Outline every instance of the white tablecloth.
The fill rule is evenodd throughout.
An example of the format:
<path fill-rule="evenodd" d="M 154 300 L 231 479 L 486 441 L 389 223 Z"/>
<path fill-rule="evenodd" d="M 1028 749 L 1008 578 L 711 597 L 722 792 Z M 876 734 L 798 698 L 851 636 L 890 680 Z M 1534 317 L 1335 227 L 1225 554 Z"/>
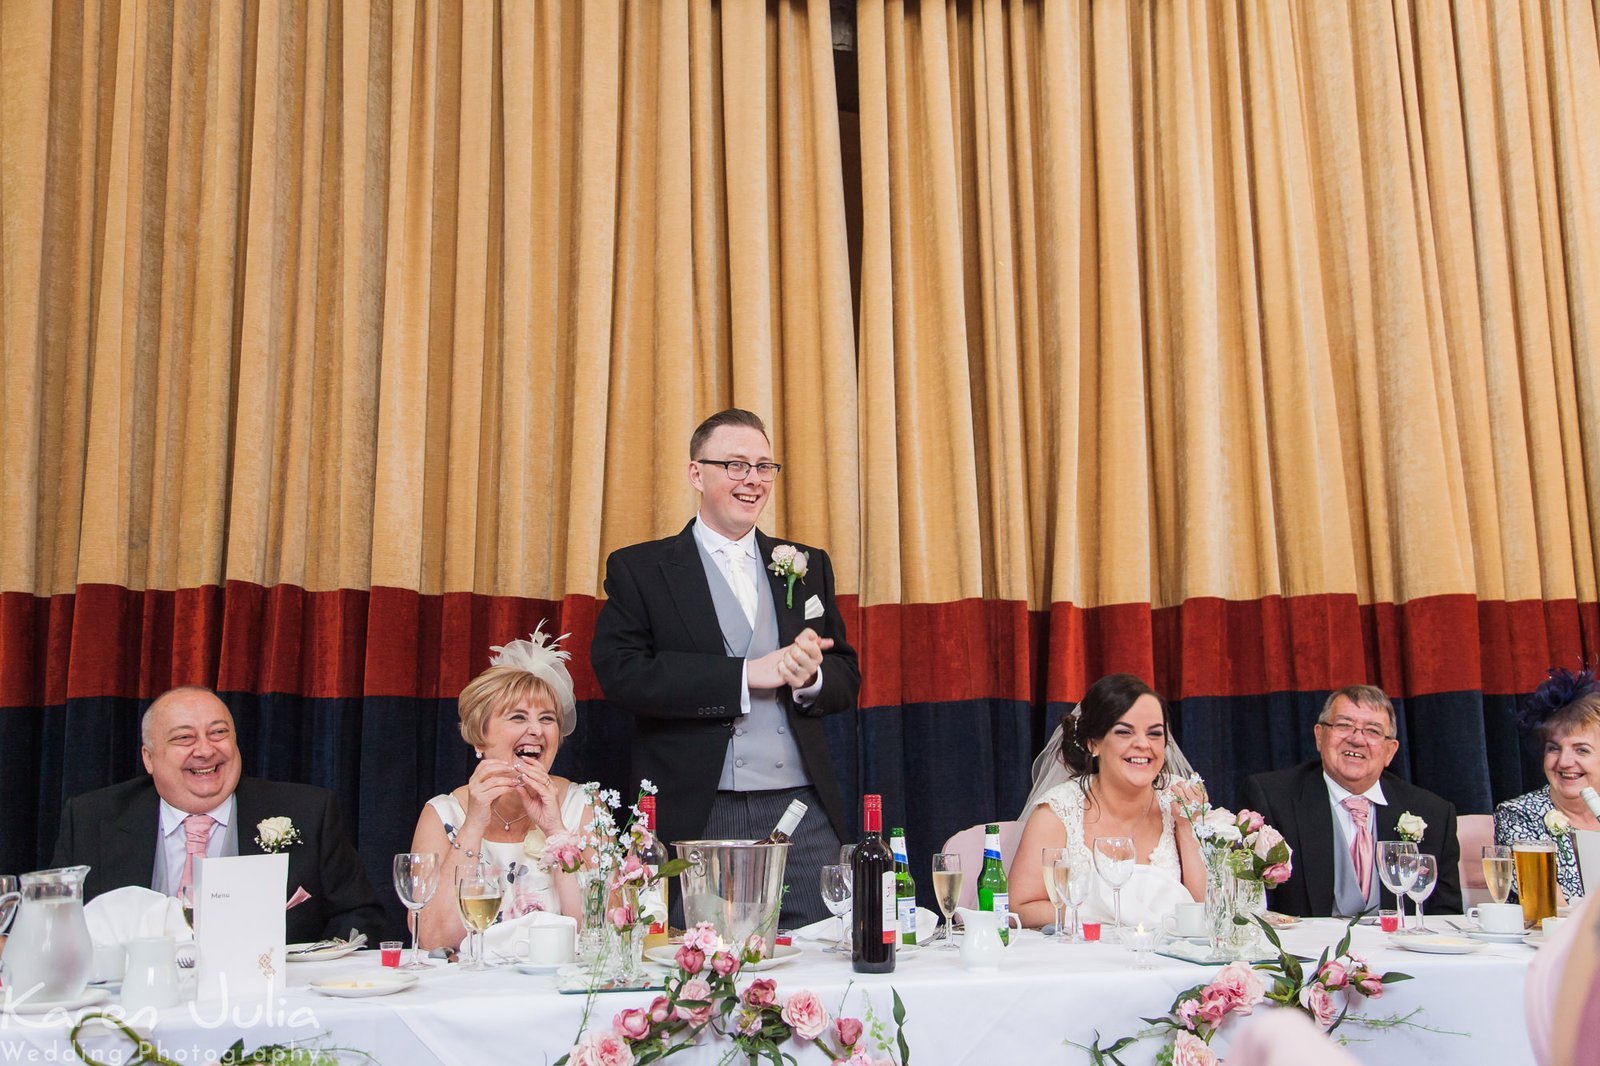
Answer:
<path fill-rule="evenodd" d="M 1153 970 L 1137 970 L 1130 951 L 1110 944 L 1060 945 L 1030 931 L 1015 937 L 1000 973 L 972 975 L 961 969 L 958 952 L 928 948 L 902 954 L 895 974 L 854 975 L 847 960 L 808 944 L 793 962 L 769 969 L 781 996 L 803 987 L 817 993 L 831 1012 L 861 1017 L 867 1000 L 888 1026 L 894 987 L 908 1008 L 907 1037 L 921 1064 L 1083 1062 L 1085 1054 L 1063 1046 L 1064 1039 L 1087 1043 L 1096 1031 L 1106 1040 L 1142 1029 L 1141 1017 L 1161 1015 L 1178 992 L 1207 978 L 1209 968 L 1157 956 Z M 309 980 L 378 973 L 377 953 L 363 952 L 344 960 L 292 965 L 285 994 L 267 1007 L 237 1008 L 233 1017 L 200 1003 L 162 1012 L 153 1032 L 166 1054 L 179 1062 L 197 1062 L 243 1035 L 247 1048 L 273 1041 L 315 1041 L 364 1050 L 386 1066 L 553 1060 L 570 1048 L 579 1028 L 585 997 L 557 993 L 554 979 L 504 969 L 478 974 L 443 966 L 424 974 L 417 988 L 388 997 L 356 1000 L 328 999 L 307 988 Z M 1400 951 L 1375 929 L 1362 928 L 1353 946 L 1379 971 L 1400 970 L 1414 975 L 1365 1007 L 1366 1014 L 1384 1019 L 1424 1007 L 1416 1022 L 1467 1036 L 1404 1028 L 1375 1031 L 1345 1023 L 1351 1051 L 1362 1063 L 1408 1066 L 1429 1061 L 1502 1065 L 1530 1060 L 1522 1007 L 1522 988 L 1532 948 L 1492 945 L 1470 955 L 1444 956 Z M 72 1062 L 61 1020 L 0 1015 L 0 1062 Z M 1283 934 L 1286 947 L 1313 958 L 1342 934 L 1342 923 L 1317 919 Z M 655 992 L 597 996 L 592 1022 L 604 1026 L 622 1007 L 647 1005 Z M 729 1048 L 719 1041 L 674 1062 L 713 1063 Z M 825 1062 L 822 1055 L 803 1044 L 785 1046 L 804 1064 Z M 1149 1061 L 1158 1045 L 1150 1040 L 1129 1062 Z M 1241 1018 L 1225 1027 L 1219 1051 L 1229 1030 L 1251 1022 Z"/>

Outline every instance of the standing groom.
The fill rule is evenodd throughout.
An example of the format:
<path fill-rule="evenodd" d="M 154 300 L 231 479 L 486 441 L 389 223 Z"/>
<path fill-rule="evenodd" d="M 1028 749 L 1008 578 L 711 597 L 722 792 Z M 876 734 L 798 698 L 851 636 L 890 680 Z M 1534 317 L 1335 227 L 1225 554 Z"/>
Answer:
<path fill-rule="evenodd" d="M 780 543 L 755 528 L 779 471 L 762 419 L 747 410 L 729 409 L 708 417 L 692 434 L 687 478 L 702 500 L 696 517 L 676 536 L 619 549 L 607 559 L 605 603 L 597 619 L 591 661 L 607 700 L 634 716 L 633 772 L 660 788 L 658 835 L 663 839 L 763 839 L 793 798 L 811 808 L 791 842 L 785 880 L 798 889 L 787 894 L 780 922 L 801 925 L 827 915 L 813 887 L 822 865 L 836 861 L 844 825 L 842 802 L 821 718 L 855 705 L 860 673 L 835 602 L 832 566 L 822 550 L 793 543 L 805 556 L 804 573 L 792 583 L 769 568 Z"/>

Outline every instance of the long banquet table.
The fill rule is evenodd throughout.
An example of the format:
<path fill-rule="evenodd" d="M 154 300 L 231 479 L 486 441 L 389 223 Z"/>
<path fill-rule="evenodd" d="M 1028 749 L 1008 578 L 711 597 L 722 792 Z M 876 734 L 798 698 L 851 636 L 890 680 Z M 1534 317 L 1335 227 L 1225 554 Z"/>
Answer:
<path fill-rule="evenodd" d="M 909 1010 L 906 1031 L 915 1060 L 923 1064 L 1085 1062 L 1088 1056 L 1063 1044 L 1130 1034 L 1143 1026 L 1139 1018 L 1162 1014 L 1178 992 L 1207 978 L 1214 969 L 1157 955 L 1152 970 L 1136 970 L 1131 951 L 1111 944 L 1058 944 L 1030 931 L 1015 937 L 999 973 L 975 974 L 962 970 L 958 952 L 925 948 L 903 954 L 893 975 L 854 975 L 847 960 L 807 943 L 796 958 L 765 973 L 777 980 L 780 996 L 804 987 L 818 994 L 831 1012 L 861 1016 L 866 1002 L 888 1024 L 894 988 Z M 380 972 L 376 951 L 339 960 L 290 966 L 285 994 L 267 1006 L 237 1007 L 227 1015 L 202 1003 L 162 1011 L 152 1032 L 167 1056 L 181 1063 L 201 1061 L 244 1036 L 247 1049 L 266 1042 L 313 1041 L 363 1050 L 385 1066 L 431 1063 L 552 1062 L 569 1049 L 579 1028 L 586 997 L 559 993 L 553 977 L 524 975 L 510 968 L 475 974 L 444 965 L 423 974 L 416 988 L 381 998 L 331 1000 L 307 987 L 312 979 L 359 977 Z M 1376 1030 L 1345 1024 L 1352 1054 L 1363 1063 L 1411 1066 L 1424 1061 L 1503 1064 L 1530 1061 L 1521 994 L 1533 948 L 1491 944 L 1470 955 L 1429 955 L 1399 950 L 1375 929 L 1360 928 L 1353 945 L 1378 971 L 1399 970 L 1414 975 L 1365 1007 L 1366 1014 L 1383 1019 L 1424 1008 L 1414 1021 L 1445 1033 L 1409 1027 Z M 0 1062 L 72 1062 L 63 1018 L 0 1015 Z M 1282 934 L 1287 948 L 1312 958 L 1342 934 L 1342 922 L 1314 919 Z M 655 992 L 608 993 L 595 998 L 594 1022 L 604 1026 L 623 1007 L 647 1005 Z M 708 1042 L 678 1061 L 713 1064 L 727 1052 L 727 1042 Z M 96 1061 L 117 1062 L 111 1042 L 96 1040 L 86 1047 Z M 819 1052 L 789 1045 L 801 1064 L 826 1062 Z M 1159 1045 L 1149 1040 L 1128 1062 L 1149 1062 Z M 1244 1017 L 1223 1031 L 1250 1024 Z"/>

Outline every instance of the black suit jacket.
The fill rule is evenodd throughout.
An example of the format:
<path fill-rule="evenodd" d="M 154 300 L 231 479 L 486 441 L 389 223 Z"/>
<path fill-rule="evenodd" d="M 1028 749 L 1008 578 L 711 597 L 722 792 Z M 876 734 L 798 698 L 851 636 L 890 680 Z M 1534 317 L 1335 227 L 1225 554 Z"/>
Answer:
<path fill-rule="evenodd" d="M 1254 775 L 1244 783 L 1243 806 L 1256 811 L 1284 835 L 1292 850 L 1293 871 L 1289 880 L 1268 894 L 1273 909 L 1289 915 L 1328 916 L 1334 912 L 1334 837 L 1333 816 L 1320 758 L 1289 769 Z M 1436 856 L 1439 866 L 1438 883 L 1424 905 L 1429 912 L 1460 914 L 1459 851 L 1455 806 L 1437 795 L 1385 771 L 1380 782 L 1387 804 L 1372 806 L 1377 818 L 1373 829 L 1375 841 L 1399 839 L 1396 824 L 1402 813 L 1411 812 L 1428 823 L 1418 850 Z M 1379 883 L 1382 905 L 1394 907 L 1394 897 Z"/>
<path fill-rule="evenodd" d="M 286 912 L 286 934 L 289 943 L 313 941 L 333 936 L 347 936 L 354 927 L 376 942 L 381 932 L 384 917 L 381 905 L 364 872 L 356 852 L 343 833 L 338 803 L 332 792 L 312 786 L 242 777 L 235 792 L 239 854 L 257 855 L 263 852 L 255 842 L 257 822 L 270 817 L 288 816 L 301 835 L 301 842 L 285 849 L 289 859 L 287 892 L 303 887 L 312 898 Z M 57 867 L 84 864 L 91 867 L 85 882 L 85 900 L 124 886 L 150 887 L 154 881 L 159 825 L 159 798 L 152 779 L 147 775 L 75 797 L 66 804 L 52 862 Z"/>
<path fill-rule="evenodd" d="M 636 778 L 648 778 L 660 788 L 659 834 L 664 841 L 699 838 L 709 815 L 734 722 L 740 715 L 743 660 L 728 655 L 691 523 L 676 536 L 619 549 L 608 557 L 605 584 L 608 599 L 597 617 L 590 661 L 608 702 L 634 715 L 633 771 Z M 843 620 L 836 606 L 831 562 L 821 549 L 794 544 L 808 554 L 808 575 L 794 586 L 793 607 L 785 606 L 786 580 L 768 570 L 776 609 L 779 647 L 791 643 L 806 625 L 836 643 L 824 655 L 821 690 L 808 708 L 794 704 L 787 689 L 779 691 L 806 770 L 838 835 L 846 837 L 842 802 L 821 718 L 854 706 L 861 683 L 856 655 L 846 642 Z M 764 567 L 779 542 L 757 530 L 758 553 Z M 803 603 L 812 596 L 820 597 L 824 615 L 807 622 Z"/>

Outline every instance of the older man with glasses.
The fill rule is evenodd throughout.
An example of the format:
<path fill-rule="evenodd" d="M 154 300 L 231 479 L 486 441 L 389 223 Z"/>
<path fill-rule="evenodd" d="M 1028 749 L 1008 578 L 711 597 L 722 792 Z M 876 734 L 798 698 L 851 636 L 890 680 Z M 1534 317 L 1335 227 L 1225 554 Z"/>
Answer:
<path fill-rule="evenodd" d="M 658 832 L 663 839 L 764 839 L 796 798 L 812 809 L 791 839 L 786 881 L 797 888 L 783 900 L 782 924 L 804 924 L 827 915 L 816 890 L 822 865 L 837 860 L 845 816 L 821 717 L 854 707 L 860 683 L 856 654 L 849 646 L 835 599 L 832 567 L 822 549 L 773 539 L 756 527 L 780 470 L 760 417 L 740 409 L 728 409 L 706 419 L 691 436 L 687 478 L 701 499 L 696 517 L 674 537 L 619 549 L 606 561 L 605 604 L 597 617 L 591 662 L 608 702 L 634 717 L 633 771 L 659 787 Z"/>
<path fill-rule="evenodd" d="M 1380 688 L 1362 685 L 1342 688 L 1328 697 L 1314 731 L 1320 758 L 1289 769 L 1254 775 L 1245 781 L 1243 805 L 1260 813 L 1286 837 L 1293 851 L 1293 876 L 1271 894 L 1271 906 L 1282 913 L 1304 916 L 1353 915 L 1382 906 L 1395 907 L 1395 897 L 1382 887 L 1376 868 L 1376 842 L 1399 839 L 1397 824 L 1402 814 L 1412 814 L 1427 823 L 1418 850 L 1437 857 L 1438 881 L 1428 903 L 1431 912 L 1459 913 L 1461 909 L 1456 811 L 1451 803 L 1386 771 L 1398 748 L 1395 709 Z"/>

